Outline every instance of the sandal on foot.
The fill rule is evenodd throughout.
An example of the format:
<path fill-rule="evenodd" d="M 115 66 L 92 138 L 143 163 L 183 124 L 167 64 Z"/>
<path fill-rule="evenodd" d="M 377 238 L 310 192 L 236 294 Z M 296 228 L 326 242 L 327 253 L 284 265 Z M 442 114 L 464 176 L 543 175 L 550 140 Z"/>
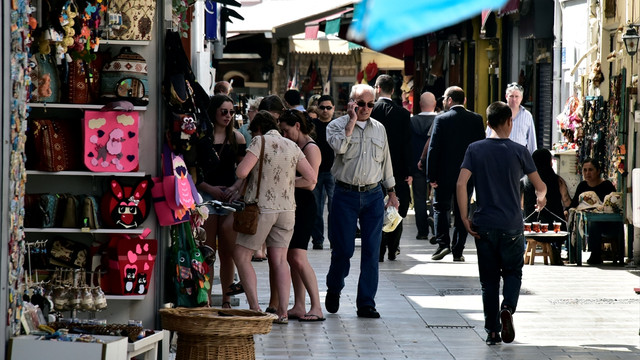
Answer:
<path fill-rule="evenodd" d="M 222 303 L 222 308 L 225 309 L 231 309 L 232 307 L 230 302 L 228 301 L 226 301 Z"/>
<path fill-rule="evenodd" d="M 288 317 L 284 316 L 280 317 L 276 318 L 278 319 L 273 320 L 273 323 L 278 324 L 288 324 Z"/>
<path fill-rule="evenodd" d="M 272 307 L 267 307 L 265 311 L 265 312 L 269 313 L 274 314 L 277 312 L 277 309 Z"/>
<path fill-rule="evenodd" d="M 230 291 L 226 292 L 226 295 L 229 296 L 240 294 L 245 292 L 242 283 L 238 282 L 239 283 L 232 283 L 229 287 Z"/>
<path fill-rule="evenodd" d="M 304 316 L 299 318 L 298 321 L 303 322 L 319 322 L 324 321 L 327 319 L 326 318 L 313 314 L 305 314 Z"/>

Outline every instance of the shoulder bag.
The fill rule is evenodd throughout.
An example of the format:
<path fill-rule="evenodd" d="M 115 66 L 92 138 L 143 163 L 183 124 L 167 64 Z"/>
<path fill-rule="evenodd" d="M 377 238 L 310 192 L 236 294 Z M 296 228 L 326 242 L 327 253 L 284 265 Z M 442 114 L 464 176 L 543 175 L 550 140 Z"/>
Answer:
<path fill-rule="evenodd" d="M 247 204 L 243 210 L 235 213 L 234 216 L 233 229 L 240 233 L 251 235 L 255 235 L 257 231 L 258 221 L 260 211 L 257 202 L 259 198 L 262 169 L 264 159 L 265 139 L 263 135 L 261 140 L 262 140 L 260 156 L 260 163 L 259 167 L 257 185 L 256 202 L 251 204 Z M 245 180 L 245 184 L 241 195 L 244 197 L 249 180 Z"/>

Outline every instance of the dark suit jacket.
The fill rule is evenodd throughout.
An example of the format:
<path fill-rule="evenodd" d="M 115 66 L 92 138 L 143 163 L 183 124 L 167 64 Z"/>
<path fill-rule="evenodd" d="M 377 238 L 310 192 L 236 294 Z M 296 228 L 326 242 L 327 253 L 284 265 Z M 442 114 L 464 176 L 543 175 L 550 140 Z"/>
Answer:
<path fill-rule="evenodd" d="M 402 181 L 411 174 L 411 135 L 410 114 L 407 110 L 387 99 L 379 99 L 375 104 L 370 117 L 377 120 L 383 124 L 386 129 L 394 176 L 396 183 Z"/>
<path fill-rule="evenodd" d="M 448 111 L 437 116 L 436 117 L 433 124 L 433 130 L 427 156 L 427 177 L 430 182 L 437 182 L 439 187 L 455 188 L 455 184 L 459 175 L 460 167 L 469 144 L 485 138 L 484 126 L 482 117 L 478 114 L 470 111 L 461 106 L 455 106 Z"/>

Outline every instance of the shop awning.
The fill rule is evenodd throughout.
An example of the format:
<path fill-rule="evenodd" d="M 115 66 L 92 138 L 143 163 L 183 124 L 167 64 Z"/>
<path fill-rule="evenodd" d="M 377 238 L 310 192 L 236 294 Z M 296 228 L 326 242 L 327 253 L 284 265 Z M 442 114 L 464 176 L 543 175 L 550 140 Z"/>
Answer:
<path fill-rule="evenodd" d="M 405 66 L 404 61 L 391 56 L 380 53 L 367 48 L 363 48 L 361 56 L 361 61 L 362 67 L 364 67 L 371 62 L 375 62 L 378 68 L 384 70 L 404 70 Z"/>
<path fill-rule="evenodd" d="M 314 2 L 310 5 L 308 1 L 285 0 L 279 0 L 277 1 L 264 1 L 255 5 L 245 4 L 236 11 L 246 19 L 243 21 L 235 21 L 227 25 L 227 37 L 230 38 L 239 34 L 256 33 L 268 33 L 274 37 L 282 38 L 291 36 L 305 31 L 305 23 L 319 19 L 329 17 L 344 10 L 347 6 L 353 6 L 354 0 L 325 0 Z"/>
<path fill-rule="evenodd" d="M 318 32 L 318 38 L 313 40 L 307 40 L 304 33 L 297 34 L 291 37 L 289 41 L 289 50 L 294 53 L 319 54 L 341 54 L 345 55 L 350 53 L 351 50 L 361 49 L 362 47 L 358 45 L 342 39 L 336 36 L 330 35 L 326 36 L 323 32 Z"/>

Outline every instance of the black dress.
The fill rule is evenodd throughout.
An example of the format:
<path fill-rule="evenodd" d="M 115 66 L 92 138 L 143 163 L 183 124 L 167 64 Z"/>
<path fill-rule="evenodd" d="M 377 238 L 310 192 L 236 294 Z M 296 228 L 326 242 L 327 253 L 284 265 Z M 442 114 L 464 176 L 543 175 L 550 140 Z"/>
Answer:
<path fill-rule="evenodd" d="M 295 188 L 295 199 L 296 203 L 295 218 L 295 223 L 292 238 L 289 245 L 289 249 L 308 249 L 308 245 L 316 218 L 317 208 L 314 194 L 311 190 Z M 307 145 L 316 142 L 310 141 L 302 149 L 303 152 Z M 296 175 L 299 176 L 298 172 Z"/>

